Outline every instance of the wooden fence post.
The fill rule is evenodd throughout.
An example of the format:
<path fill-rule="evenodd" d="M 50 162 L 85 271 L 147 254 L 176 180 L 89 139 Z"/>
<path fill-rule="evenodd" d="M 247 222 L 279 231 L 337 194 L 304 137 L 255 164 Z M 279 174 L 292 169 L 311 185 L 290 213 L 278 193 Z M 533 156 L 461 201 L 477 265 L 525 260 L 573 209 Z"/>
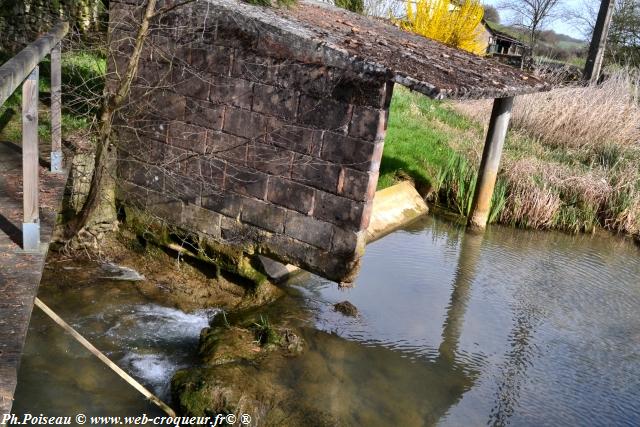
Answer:
<path fill-rule="evenodd" d="M 491 201 L 495 185 L 504 143 L 509 123 L 514 97 L 507 97 L 505 98 L 496 98 L 494 102 L 487 135 L 484 147 L 477 180 L 469 222 L 470 226 L 481 228 L 486 226 L 490 211 Z"/>
<path fill-rule="evenodd" d="M 38 251 L 40 246 L 39 202 L 39 163 L 38 140 L 38 93 L 39 69 L 37 65 L 23 82 L 22 95 L 22 131 L 23 181 L 23 250 L 28 251 Z"/>
<path fill-rule="evenodd" d="M 59 42 L 53 48 L 51 52 L 51 123 L 52 129 L 51 133 L 52 137 L 51 154 L 51 171 L 58 173 L 62 172 L 63 166 L 63 156 L 61 144 L 61 43 Z"/>

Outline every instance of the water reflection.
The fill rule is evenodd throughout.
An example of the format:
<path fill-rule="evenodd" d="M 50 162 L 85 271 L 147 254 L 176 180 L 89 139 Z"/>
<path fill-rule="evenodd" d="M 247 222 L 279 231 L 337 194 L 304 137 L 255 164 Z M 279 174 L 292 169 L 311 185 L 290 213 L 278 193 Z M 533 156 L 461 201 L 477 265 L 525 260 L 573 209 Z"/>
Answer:
<path fill-rule="evenodd" d="M 483 235 L 481 232 L 470 231 L 463 234 L 461 240 L 457 266 L 449 304 L 447 310 L 445 321 L 443 326 L 442 341 L 438 350 L 441 359 L 450 363 L 454 362 L 464 324 L 464 317 L 470 296 L 470 292 L 479 258 Z"/>
<path fill-rule="evenodd" d="M 508 424 L 517 407 L 521 389 L 527 378 L 527 369 L 534 363 L 533 359 L 536 355 L 536 350 L 532 344 L 533 337 L 538 320 L 535 307 L 525 303 L 517 306 L 513 311 L 512 328 L 507 339 L 509 347 L 499 368 L 499 373 L 496 378 L 498 383 L 494 404 L 489 414 L 488 425 L 502 426 Z"/>
<path fill-rule="evenodd" d="M 491 409 L 487 425 L 506 425 L 513 414 L 518 401 L 519 393 L 522 381 L 526 379 L 526 371 L 534 356 L 530 344 L 530 338 L 534 331 L 536 317 L 533 306 L 525 302 L 514 309 L 513 328 L 508 339 L 511 345 L 501 369 L 500 382 L 497 388 L 495 404 Z M 456 355 L 462 332 L 464 328 L 464 317 L 470 297 L 471 288 L 474 281 L 481 252 L 484 232 L 469 229 L 460 238 L 458 261 L 450 299 L 443 328 L 442 341 L 439 348 L 439 358 L 453 365 L 456 363 Z"/>
<path fill-rule="evenodd" d="M 298 279 L 294 284 L 315 314 L 317 328 L 334 334 L 321 345 L 334 348 L 341 337 L 351 342 L 350 355 L 337 357 L 359 359 L 347 364 L 328 358 L 323 363 L 344 366 L 340 382 L 329 376 L 323 377 L 338 402 L 355 400 L 340 391 L 359 368 L 377 373 L 384 364 L 384 379 L 373 383 L 361 377 L 356 384 L 367 384 L 373 396 L 399 395 L 403 403 L 390 413 L 398 415 L 406 410 L 419 415 L 405 425 L 502 425 L 577 424 L 636 425 L 640 420 L 640 321 L 632 304 L 640 304 L 640 260 L 638 249 L 628 241 L 607 236 L 575 236 L 492 227 L 484 234 L 472 234 L 455 225 L 429 218 L 369 246 L 355 289 L 339 292 L 334 285 L 316 277 Z M 380 402 L 369 396 L 366 402 L 359 399 L 341 414 L 348 420 L 361 419 L 363 413 L 379 414 Z M 347 319 L 332 311 L 331 305 L 348 298 L 361 312 L 359 319 Z M 387 349 L 400 357 L 382 360 L 372 355 Z M 415 380 L 429 386 L 416 386 Z"/>
<path fill-rule="evenodd" d="M 379 414 L 389 414 L 398 425 L 433 425 L 449 412 L 473 386 L 480 374 L 480 368 L 484 363 L 484 356 L 479 352 L 459 354 L 458 349 L 465 322 L 465 315 L 482 246 L 482 233 L 463 233 L 458 228 L 434 229 L 431 238 L 440 251 L 428 253 L 404 253 L 393 250 L 393 244 L 384 246 L 387 258 L 383 264 L 376 246 L 369 247 L 369 251 L 377 262 L 366 263 L 355 289 L 340 293 L 333 284 L 316 277 L 296 279 L 291 284 L 299 289 L 306 300 L 317 313 L 318 327 L 322 329 L 331 328 L 331 335 L 316 331 L 307 333 L 307 339 L 314 348 L 301 358 L 298 373 L 323 372 L 322 364 L 329 365 L 332 375 L 320 375 L 325 393 L 313 389 L 302 393 L 307 397 L 307 404 L 315 404 L 318 409 L 329 408 L 350 426 L 365 423 L 369 425 L 384 425 Z M 423 270 L 422 265 L 443 257 L 447 259 L 458 258 L 454 277 L 446 305 L 442 286 L 437 285 L 421 274 Z M 438 327 L 431 312 L 426 316 L 418 316 L 424 307 L 405 299 L 407 291 L 419 300 L 421 293 L 438 297 L 439 303 L 431 307 L 438 310 L 445 306 L 443 321 Z M 344 318 L 331 310 L 331 303 L 347 297 L 365 312 L 359 319 Z M 424 232 L 424 224 L 407 228 L 409 235 L 421 236 Z M 382 313 L 374 309 L 375 316 L 369 316 L 370 302 L 376 306 L 381 302 L 388 306 Z M 424 332 L 434 338 L 428 341 L 440 344 L 418 345 Z M 396 296 L 388 299 L 382 293 L 390 292 Z M 430 250 L 428 241 L 421 240 L 425 249 Z M 385 281 L 387 275 L 397 276 L 395 280 Z M 409 280 L 403 284 L 397 282 L 398 277 Z M 303 386 L 292 379 L 290 386 Z M 415 320 L 428 322 L 419 327 Z M 432 265 L 446 267 L 450 262 Z M 412 330 L 411 338 L 402 336 Z M 369 300 L 369 295 L 375 295 L 376 301 Z M 305 378 L 303 391 L 309 387 Z M 397 400 L 389 396 L 403 396 Z M 414 263 L 421 257 L 420 265 Z M 337 335 L 350 339 L 341 339 Z"/>

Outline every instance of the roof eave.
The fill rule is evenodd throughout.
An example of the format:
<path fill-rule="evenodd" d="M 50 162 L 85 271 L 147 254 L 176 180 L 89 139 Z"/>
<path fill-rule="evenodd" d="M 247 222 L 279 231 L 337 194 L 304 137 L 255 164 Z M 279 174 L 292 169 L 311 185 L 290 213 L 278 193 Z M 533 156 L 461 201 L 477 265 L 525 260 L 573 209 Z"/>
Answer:
<path fill-rule="evenodd" d="M 427 83 L 405 75 L 395 74 L 392 80 L 396 83 L 434 99 L 441 100 L 445 99 L 458 100 L 467 100 L 490 99 L 512 97 L 542 92 L 546 92 L 551 90 L 552 86 L 548 84 L 544 84 L 526 88 L 519 88 L 509 87 L 489 89 L 485 88 L 461 87 L 457 90 L 448 90 L 436 87 Z"/>

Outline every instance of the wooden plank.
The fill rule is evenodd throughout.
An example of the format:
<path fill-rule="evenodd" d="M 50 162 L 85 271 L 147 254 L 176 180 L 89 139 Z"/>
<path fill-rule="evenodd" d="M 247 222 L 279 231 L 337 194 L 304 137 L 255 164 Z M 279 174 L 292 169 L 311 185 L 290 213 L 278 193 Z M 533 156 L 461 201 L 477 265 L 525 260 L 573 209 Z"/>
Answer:
<path fill-rule="evenodd" d="M 38 250 L 40 245 L 39 220 L 39 191 L 38 187 L 39 179 L 38 121 L 38 92 L 39 68 L 37 65 L 23 83 L 22 94 L 22 141 L 23 163 L 23 250 Z"/>
<path fill-rule="evenodd" d="M 36 40 L 0 67 L 0 107 L 8 99 L 30 73 L 51 50 L 68 32 L 69 26 L 67 22 L 61 22 L 54 27 L 50 32 Z"/>
<path fill-rule="evenodd" d="M 485 142 L 474 195 L 471 213 L 469 220 L 469 225 L 474 227 L 483 228 L 486 226 L 490 211 L 492 197 L 497 177 L 504 143 L 511 115 L 514 97 L 507 97 L 505 98 L 496 98 L 494 102 L 487 135 Z"/>
<path fill-rule="evenodd" d="M 47 245 L 58 213 L 52 206 L 60 206 L 66 180 L 65 174 L 45 174 L 41 184 L 44 188 L 43 228 L 45 245 L 40 247 L 39 182 L 38 123 L 38 93 L 39 63 L 68 31 L 68 23 L 60 23 L 51 32 L 30 45 L 0 67 L 0 106 L 22 84 L 23 135 L 22 156 L 18 145 L 7 141 L 0 141 L 0 293 L 2 297 L 0 301 L 0 414 L 10 413 L 17 374 L 30 316 L 43 268 Z M 18 185 L 21 173 L 23 183 L 21 196 Z M 19 228 L 20 220 L 23 220 L 21 237 Z"/>
<path fill-rule="evenodd" d="M 0 141 L 0 296 L 0 373 L 0 415 L 10 412 L 22 350 L 45 259 L 45 252 L 26 252 L 21 250 L 21 229 L 23 200 L 20 186 L 15 185 L 22 179 L 22 160 L 19 145 L 6 141 Z M 40 187 L 42 191 L 40 197 L 42 202 L 41 215 L 42 248 L 45 250 L 50 239 L 62 198 L 66 181 L 66 174 L 54 174 L 42 168 Z"/>
<path fill-rule="evenodd" d="M 63 158 L 62 154 L 61 137 L 61 43 L 57 43 L 51 51 L 51 127 L 52 142 L 51 151 L 51 172 L 62 172 L 62 162 Z"/>
<path fill-rule="evenodd" d="M 0 286 L 3 298 L 0 304 L 0 415 L 10 412 L 17 380 L 17 374 L 33 305 L 44 264 L 44 256 L 40 254 L 22 254 L 14 252 L 10 259 L 3 259 L 0 274 Z M 16 266 L 9 264 L 10 260 L 16 262 Z"/>
<path fill-rule="evenodd" d="M 171 417 L 176 417 L 174 410 L 152 393 L 113 362 L 85 338 L 60 317 L 44 303 L 40 299 L 35 297 L 35 305 L 37 306 L 55 322 L 60 326 L 77 341 L 95 356 L 103 363 L 149 400 L 155 404 L 167 414 Z"/>

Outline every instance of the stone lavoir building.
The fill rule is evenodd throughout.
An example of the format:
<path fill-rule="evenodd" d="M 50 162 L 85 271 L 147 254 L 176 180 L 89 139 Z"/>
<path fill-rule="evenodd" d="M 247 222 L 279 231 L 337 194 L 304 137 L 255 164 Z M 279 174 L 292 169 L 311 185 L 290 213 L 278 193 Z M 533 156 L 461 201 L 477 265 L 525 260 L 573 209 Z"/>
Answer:
<path fill-rule="evenodd" d="M 524 73 L 401 30 L 390 25 L 323 4 L 304 1 L 289 9 L 261 7 L 232 0 L 202 0 L 177 7 L 153 20 L 130 99 L 118 122 L 119 146 L 119 199 L 130 211 L 143 212 L 173 231 L 168 238 L 219 261 L 221 252 L 236 265 L 252 264 L 251 256 L 258 253 L 293 264 L 336 281 L 350 281 L 358 271 L 377 182 L 393 86 L 395 82 L 435 98 L 494 98 L 544 90 L 545 84 Z M 111 0 L 110 5 L 110 85 L 122 75 L 132 51 L 143 1 Z M 252 277 L 251 269 L 239 268 L 237 272 Z"/>

